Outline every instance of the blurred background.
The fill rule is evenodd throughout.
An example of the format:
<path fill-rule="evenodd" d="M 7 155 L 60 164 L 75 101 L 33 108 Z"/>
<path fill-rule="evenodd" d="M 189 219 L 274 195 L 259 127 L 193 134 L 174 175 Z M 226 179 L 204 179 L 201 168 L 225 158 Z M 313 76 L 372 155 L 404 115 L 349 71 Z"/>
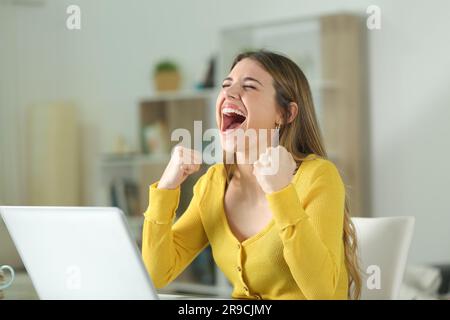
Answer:
<path fill-rule="evenodd" d="M 329 156 L 338 166 L 348 187 L 353 215 L 367 217 L 412 216 L 416 218 L 415 234 L 411 246 L 403 294 L 405 298 L 435 298 L 448 292 L 450 255 L 450 219 L 448 159 L 450 155 L 450 38 L 450 1 L 425 1 L 303 0 L 255 1 L 99 0 L 95 1 L 17 0 L 0 0 L 0 205 L 41 205 L 118 206 L 124 210 L 139 245 L 143 212 L 148 204 L 148 186 L 159 178 L 175 142 L 170 142 L 170 133 L 177 128 L 193 129 L 193 120 L 202 121 L 203 130 L 215 127 L 214 104 L 222 80 L 227 74 L 233 56 L 243 50 L 266 48 L 284 53 L 298 63 L 309 79 L 320 124 Z M 230 291 L 227 282 L 215 267 L 208 248 L 180 278 L 168 287 L 168 291 L 221 295 Z M 23 267 L 5 228 L 0 220 L 0 264 L 10 264 L 20 271 Z M 15 283 L 15 297 L 35 298 L 31 283 L 24 273 Z M 190 199 L 197 175 L 185 183 L 178 213 L 182 213 Z"/>

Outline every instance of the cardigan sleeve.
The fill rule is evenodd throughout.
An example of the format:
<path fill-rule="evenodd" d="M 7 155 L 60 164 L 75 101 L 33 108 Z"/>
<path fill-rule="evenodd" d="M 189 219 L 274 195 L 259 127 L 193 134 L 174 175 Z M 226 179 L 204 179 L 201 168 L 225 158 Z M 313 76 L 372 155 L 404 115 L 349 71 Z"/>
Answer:
<path fill-rule="evenodd" d="M 157 182 L 151 185 L 149 189 L 149 204 L 148 208 L 144 214 L 145 218 L 143 227 L 142 246 L 142 255 L 145 266 L 151 277 L 156 288 L 161 288 L 167 285 L 179 275 L 186 267 L 208 244 L 208 240 L 201 221 L 198 203 L 200 202 L 202 193 L 200 189 L 205 179 L 205 174 L 197 182 L 194 187 L 194 195 L 187 209 L 173 225 L 175 213 L 179 203 L 180 193 L 180 187 L 174 190 L 160 189 L 157 188 Z"/>
<path fill-rule="evenodd" d="M 307 299 L 327 299 L 332 298 L 336 290 L 341 270 L 343 255 L 341 254 L 343 249 L 343 225 L 345 198 L 345 188 L 336 167 L 330 161 L 326 161 L 316 169 L 311 178 L 311 182 L 307 191 L 302 191 L 305 195 L 300 202 L 296 183 L 291 183 L 282 190 L 266 195 L 271 211 L 278 226 L 280 237 L 284 245 L 283 254 L 295 281 Z"/>

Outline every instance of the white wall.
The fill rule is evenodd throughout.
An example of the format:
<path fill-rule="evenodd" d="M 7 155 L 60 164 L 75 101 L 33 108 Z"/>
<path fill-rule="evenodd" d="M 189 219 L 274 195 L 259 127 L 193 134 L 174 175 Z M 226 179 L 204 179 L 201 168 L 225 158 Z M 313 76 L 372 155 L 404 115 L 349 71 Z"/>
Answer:
<path fill-rule="evenodd" d="M 373 211 L 377 216 L 408 215 L 416 216 L 416 231 L 410 255 L 413 261 L 442 262 L 450 260 L 450 213 L 449 194 L 450 172 L 448 168 L 448 160 L 450 156 L 450 93 L 449 89 L 450 77 L 450 21 L 449 16 L 450 2 L 439 1 L 419 2 L 412 5 L 405 1 L 397 1 L 383 7 L 383 27 L 381 31 L 372 32 L 370 44 L 371 74 L 371 85 L 372 165 Z"/>
<path fill-rule="evenodd" d="M 150 75 L 152 65 L 159 59 L 169 55 L 182 65 L 186 88 L 192 88 L 210 54 L 219 50 L 218 31 L 225 27 L 297 17 L 310 16 L 339 11 L 352 11 L 364 15 L 368 5 L 378 4 L 382 11 L 382 30 L 369 31 L 371 125 L 372 179 L 373 212 L 376 216 L 413 215 L 417 217 L 416 233 L 410 255 L 412 262 L 438 262 L 450 260 L 450 208 L 446 185 L 450 179 L 445 163 L 450 155 L 448 139 L 450 135 L 449 118 L 450 42 L 448 38 L 450 2 L 443 1 L 414 2 L 403 0 L 366 1 L 362 0 L 330 1 L 287 0 L 283 1 L 212 1 L 208 0 L 180 1 L 175 0 L 141 1 L 46 1 L 43 7 L 15 7 L 16 20 L 2 21 L 2 25 L 9 23 L 16 30 L 18 37 L 14 50 L 8 50 L 1 59 L 14 67 L 17 89 L 13 106 L 23 108 L 32 103 L 59 100 L 72 100 L 80 106 L 85 148 L 82 155 L 87 165 L 84 169 L 84 202 L 93 205 L 97 172 L 93 164 L 99 151 L 111 151 L 116 135 L 122 134 L 130 143 L 137 140 L 137 103 L 141 97 L 152 94 Z M 82 11 L 82 31 L 68 31 L 65 27 L 65 8 L 70 4 L 79 4 Z M 0 106 L 4 107 L 6 97 L 0 97 Z M 11 76 L 2 72 L 0 78 Z"/>

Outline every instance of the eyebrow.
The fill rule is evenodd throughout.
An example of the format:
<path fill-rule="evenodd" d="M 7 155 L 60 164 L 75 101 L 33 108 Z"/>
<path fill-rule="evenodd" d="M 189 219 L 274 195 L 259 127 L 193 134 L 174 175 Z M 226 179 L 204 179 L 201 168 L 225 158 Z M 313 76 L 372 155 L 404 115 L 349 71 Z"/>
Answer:
<path fill-rule="evenodd" d="M 242 80 L 245 81 L 249 80 L 250 81 L 254 81 L 258 83 L 262 86 L 264 85 L 258 80 L 254 78 L 250 77 L 246 77 Z M 230 77 L 228 77 L 223 80 L 224 81 L 228 80 L 232 81 L 234 79 Z"/>

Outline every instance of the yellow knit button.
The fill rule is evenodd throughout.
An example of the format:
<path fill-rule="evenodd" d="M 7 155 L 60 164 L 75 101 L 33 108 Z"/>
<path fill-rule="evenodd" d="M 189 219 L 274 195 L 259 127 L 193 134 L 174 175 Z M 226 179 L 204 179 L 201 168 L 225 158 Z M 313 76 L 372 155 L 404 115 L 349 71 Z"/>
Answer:
<path fill-rule="evenodd" d="M 237 269 L 240 273 L 242 270 L 240 266 L 238 266 Z"/>
<path fill-rule="evenodd" d="M 241 248 L 241 244 L 238 243 L 237 246 L 238 250 L 239 249 Z"/>
<path fill-rule="evenodd" d="M 249 291 L 248 287 L 244 286 L 244 289 L 247 293 Z"/>

